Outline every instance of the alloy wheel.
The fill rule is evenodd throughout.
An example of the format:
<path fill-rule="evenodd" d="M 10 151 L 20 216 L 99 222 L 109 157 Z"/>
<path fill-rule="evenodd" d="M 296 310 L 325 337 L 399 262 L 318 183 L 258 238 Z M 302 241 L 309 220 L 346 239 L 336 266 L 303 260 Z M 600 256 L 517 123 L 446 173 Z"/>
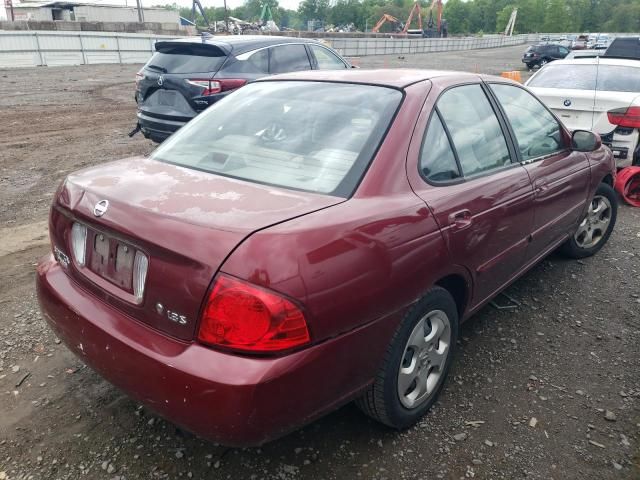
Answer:
<path fill-rule="evenodd" d="M 431 395 L 436 392 L 444 372 L 451 345 L 451 328 L 450 321 L 446 313 L 440 310 L 433 310 L 419 320 L 408 339 L 402 358 L 398 374 L 397 391 L 402 405 L 409 409 L 415 408 L 427 401 Z"/>
<path fill-rule="evenodd" d="M 574 236 L 575 241 L 579 247 L 586 249 L 596 246 L 604 237 L 611 221 L 612 211 L 612 207 L 608 198 L 597 194 L 590 203 L 587 214 L 580 224 Z"/>

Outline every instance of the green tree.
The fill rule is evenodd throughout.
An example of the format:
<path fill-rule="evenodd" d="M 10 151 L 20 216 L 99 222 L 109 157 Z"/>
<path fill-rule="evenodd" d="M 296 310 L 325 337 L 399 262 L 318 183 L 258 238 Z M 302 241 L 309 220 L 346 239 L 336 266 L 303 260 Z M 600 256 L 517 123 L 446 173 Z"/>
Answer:
<path fill-rule="evenodd" d="M 311 20 L 318 20 L 327 21 L 330 8 L 330 0 L 302 0 L 297 11 L 303 22 L 307 22 Z"/>
<path fill-rule="evenodd" d="M 447 19 L 449 32 L 451 34 L 463 34 L 471 32 L 471 24 L 470 20 L 471 8 L 471 2 L 464 2 L 461 0 L 450 0 L 444 5 L 443 17 Z"/>
<path fill-rule="evenodd" d="M 566 32 L 575 30 L 572 19 L 569 15 L 569 10 L 565 1 L 566 0 L 549 0 L 546 6 L 544 17 L 544 22 L 541 31 L 548 32 Z"/>

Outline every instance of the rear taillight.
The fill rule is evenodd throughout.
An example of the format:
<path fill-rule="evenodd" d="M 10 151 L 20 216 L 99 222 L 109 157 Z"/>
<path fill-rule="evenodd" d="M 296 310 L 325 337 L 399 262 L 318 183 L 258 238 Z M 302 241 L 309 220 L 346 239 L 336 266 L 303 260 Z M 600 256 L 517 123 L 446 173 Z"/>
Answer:
<path fill-rule="evenodd" d="M 78 266 L 83 267 L 85 264 L 86 250 L 87 230 L 86 226 L 78 223 L 74 223 L 71 230 L 71 239 L 73 255 L 74 259 Z"/>
<path fill-rule="evenodd" d="M 136 91 L 137 89 L 138 91 L 140 82 L 145 78 L 143 73 L 137 72 L 135 76 L 135 81 Z"/>
<path fill-rule="evenodd" d="M 149 262 L 147 256 L 143 253 L 137 250 L 134 259 L 132 276 L 133 292 L 139 304 L 142 300 L 144 295 L 144 291 Z"/>
<path fill-rule="evenodd" d="M 614 125 L 631 128 L 640 128 L 640 106 L 632 106 L 632 107 L 616 109 L 607 112 L 609 122 Z"/>
<path fill-rule="evenodd" d="M 252 352 L 270 352 L 286 350 L 309 343 L 310 337 L 303 312 L 294 303 L 274 292 L 268 291 L 245 282 L 222 274 L 216 279 L 204 309 L 198 333 L 198 339 L 208 345 L 225 347 L 236 350 Z"/>
<path fill-rule="evenodd" d="M 201 96 L 206 96 L 216 94 L 221 92 L 228 91 L 238 88 L 246 84 L 248 80 L 242 79 L 218 79 L 214 80 L 208 79 L 187 79 L 186 82 L 190 85 L 202 88 Z"/>

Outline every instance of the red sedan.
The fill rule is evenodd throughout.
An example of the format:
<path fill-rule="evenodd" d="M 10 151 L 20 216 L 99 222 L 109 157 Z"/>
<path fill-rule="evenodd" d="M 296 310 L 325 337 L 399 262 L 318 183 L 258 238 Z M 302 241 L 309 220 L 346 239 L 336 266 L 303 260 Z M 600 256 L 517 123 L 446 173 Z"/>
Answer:
<path fill-rule="evenodd" d="M 115 385 L 166 418 L 204 437 L 229 445 L 256 445 L 282 435 L 354 399 L 367 414 L 396 429 L 414 424 L 437 399 L 452 361 L 460 324 L 558 246 L 571 257 L 591 256 L 605 244 L 616 222 L 615 166 L 612 154 L 591 131 L 570 132 L 526 88 L 502 78 L 451 72 L 408 70 L 291 73 L 250 84 L 210 108 L 169 139 L 148 158 L 131 158 L 70 174 L 56 193 L 49 220 L 53 253 L 38 265 L 37 292 L 46 320 L 71 351 Z"/>

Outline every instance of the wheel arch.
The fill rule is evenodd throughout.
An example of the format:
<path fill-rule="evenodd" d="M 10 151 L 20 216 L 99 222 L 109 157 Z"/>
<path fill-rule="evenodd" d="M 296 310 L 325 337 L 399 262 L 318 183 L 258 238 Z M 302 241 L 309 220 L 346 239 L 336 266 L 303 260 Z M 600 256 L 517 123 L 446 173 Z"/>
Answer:
<path fill-rule="evenodd" d="M 445 289 L 451 294 L 456 304 L 459 319 L 463 318 L 464 314 L 468 307 L 471 294 L 471 287 L 469 281 L 463 275 L 454 273 L 443 277 L 436 282 L 435 285 Z"/>
<path fill-rule="evenodd" d="M 610 186 L 610 187 L 614 187 L 614 184 L 613 175 L 609 173 L 602 179 L 601 183 L 604 183 Z"/>

